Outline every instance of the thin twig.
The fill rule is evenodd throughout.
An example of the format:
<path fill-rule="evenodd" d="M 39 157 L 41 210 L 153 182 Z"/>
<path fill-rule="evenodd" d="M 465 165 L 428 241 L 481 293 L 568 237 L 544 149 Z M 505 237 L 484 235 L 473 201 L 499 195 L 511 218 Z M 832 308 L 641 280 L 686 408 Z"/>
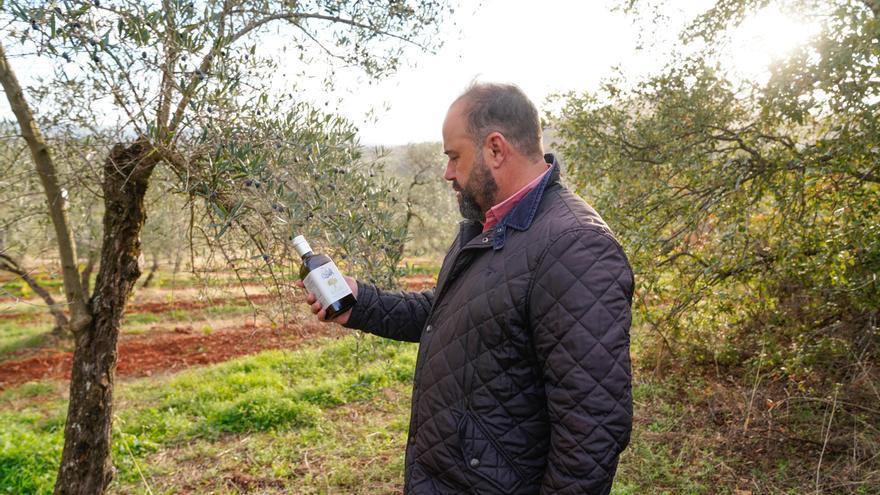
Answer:
<path fill-rule="evenodd" d="M 833 418 L 836 408 L 839 389 L 835 387 L 834 399 L 832 404 L 832 408 L 826 430 L 825 437 L 817 466 L 815 483 L 816 493 L 820 493 L 820 472 L 824 454 L 830 435 Z"/>
<path fill-rule="evenodd" d="M 763 361 L 764 353 L 764 345 L 762 342 L 762 347 L 761 352 L 759 357 L 759 361 L 758 368 L 756 372 L 755 382 L 752 390 L 747 412 L 743 428 L 744 432 L 748 430 L 749 425 L 750 421 L 750 416 L 753 404 L 757 389 L 760 379 L 760 373 Z"/>
<path fill-rule="evenodd" d="M 831 402 L 827 399 L 814 397 L 800 396 L 793 396 L 780 400 L 779 404 L 786 402 L 793 401 L 821 402 L 826 403 Z M 850 402 L 842 401 L 835 401 L 843 406 L 861 410 L 876 415 L 880 415 L 880 410 Z"/>
<path fill-rule="evenodd" d="M 123 445 L 130 458 L 136 469 L 141 479 L 144 484 L 146 491 L 149 495 L 154 495 L 147 480 L 137 460 L 133 454 L 130 449 L 127 441 L 124 437 L 124 435 L 118 425 L 118 422 L 121 421 L 117 416 L 114 422 L 114 427 L 118 432 Z"/>

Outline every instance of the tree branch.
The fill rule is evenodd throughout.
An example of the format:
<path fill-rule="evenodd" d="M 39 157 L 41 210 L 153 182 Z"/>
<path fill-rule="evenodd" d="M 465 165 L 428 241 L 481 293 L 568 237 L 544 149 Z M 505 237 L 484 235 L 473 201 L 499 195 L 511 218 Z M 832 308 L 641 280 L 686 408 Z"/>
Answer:
<path fill-rule="evenodd" d="M 278 20 L 284 20 L 292 22 L 314 39 L 298 22 L 303 20 L 314 19 L 343 24 L 358 28 L 365 29 L 377 34 L 400 40 L 427 51 L 427 47 L 406 37 L 346 18 L 315 13 L 302 13 L 292 12 L 269 14 L 261 18 L 255 18 L 248 23 L 238 31 L 230 35 L 228 39 L 224 39 L 226 15 L 240 12 L 230 9 L 228 3 L 224 3 L 224 7 L 220 14 L 219 29 L 214 45 L 202 60 L 198 71 L 206 75 L 211 68 L 213 60 L 222 48 L 230 46 L 243 37 L 269 23 Z M 186 87 L 182 91 L 182 96 L 168 129 L 172 133 L 182 120 L 186 107 L 191 99 L 192 92 L 200 81 L 198 73 L 194 73 Z"/>
<path fill-rule="evenodd" d="M 43 287 L 25 270 L 20 266 L 16 260 L 4 253 L 0 252 L 0 269 L 14 274 L 23 280 L 31 289 L 36 294 L 41 297 L 48 307 L 49 311 L 56 320 L 56 324 L 53 332 L 57 335 L 61 335 L 67 330 L 68 324 L 67 318 L 50 293 Z"/>
<path fill-rule="evenodd" d="M 176 32 L 173 15 L 174 11 L 170 4 L 169 0 L 163 0 L 163 9 L 166 13 L 167 23 L 165 33 L 167 38 L 164 44 L 165 46 L 164 63 L 162 67 L 162 78 L 160 88 L 156 118 L 156 125 L 161 141 L 167 136 L 173 86 L 173 66 L 177 57 L 177 45 L 171 41 Z"/>
<path fill-rule="evenodd" d="M 873 173 L 869 171 L 864 172 L 854 171 L 847 172 L 854 177 L 864 181 L 876 183 L 880 184 L 880 175 Z"/>
<path fill-rule="evenodd" d="M 340 23 L 363 29 L 369 30 L 377 34 L 397 39 L 406 43 L 408 43 L 426 51 L 428 50 L 427 46 L 418 43 L 409 38 L 386 31 L 377 29 L 375 27 L 365 24 L 359 23 L 351 19 L 348 19 L 336 16 L 331 16 L 314 13 L 308 13 L 304 14 L 298 14 L 295 16 L 299 19 L 318 19 L 336 23 Z"/>
<path fill-rule="evenodd" d="M 259 26 L 250 27 L 254 22 L 250 23 L 238 33 L 231 36 L 229 40 L 225 40 L 226 26 L 226 20 L 231 8 L 228 1 L 224 1 L 222 9 L 219 16 L 217 35 L 211 48 L 202 60 L 197 71 L 190 76 L 190 80 L 186 87 L 181 89 L 181 99 L 168 126 L 168 132 L 173 133 L 182 120 L 185 110 L 192 98 L 193 92 L 200 81 L 202 76 L 210 71 L 213 61 L 216 56 L 224 47 L 228 47 L 238 39 Z"/>
<path fill-rule="evenodd" d="M 66 200 L 57 179 L 57 169 L 44 139 L 39 129 L 16 76 L 9 64 L 2 44 L 0 44 L 0 81 L 5 91 L 11 107 L 22 130 L 22 134 L 30 149 L 37 173 L 40 177 L 46 195 L 49 214 L 54 226 L 61 261 L 65 293 L 72 315 L 72 329 L 75 333 L 91 321 L 76 262 L 76 253 L 66 213 Z"/>

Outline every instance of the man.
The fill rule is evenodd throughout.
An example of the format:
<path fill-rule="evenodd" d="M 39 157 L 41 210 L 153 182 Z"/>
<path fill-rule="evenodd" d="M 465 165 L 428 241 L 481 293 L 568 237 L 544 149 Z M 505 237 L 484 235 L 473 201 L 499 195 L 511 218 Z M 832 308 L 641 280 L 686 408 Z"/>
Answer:
<path fill-rule="evenodd" d="M 451 105 L 443 126 L 443 142 L 448 161 L 444 178 L 451 181 L 465 220 L 443 263 L 435 290 L 418 293 L 391 293 L 348 278 L 358 301 L 354 308 L 333 321 L 389 338 L 420 343 L 414 381 L 410 427 L 406 451 L 405 492 L 412 494 L 609 494 L 620 454 L 629 442 L 632 418 L 631 376 L 629 352 L 630 308 L 634 282 L 627 259 L 605 223 L 593 209 L 559 182 L 559 167 L 552 155 L 543 155 L 540 122 L 536 108 L 516 85 L 474 84 Z M 323 321 L 324 311 L 310 294 L 312 309 Z"/>

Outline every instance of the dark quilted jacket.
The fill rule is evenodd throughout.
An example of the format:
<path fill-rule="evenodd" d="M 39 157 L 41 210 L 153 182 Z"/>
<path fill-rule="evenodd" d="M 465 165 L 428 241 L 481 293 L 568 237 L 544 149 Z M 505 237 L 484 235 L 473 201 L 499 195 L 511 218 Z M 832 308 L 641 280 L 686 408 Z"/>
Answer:
<path fill-rule="evenodd" d="M 550 154 L 551 172 L 489 233 L 482 233 L 480 223 L 464 222 L 443 263 L 435 290 L 418 293 L 390 293 L 359 282 L 359 299 L 347 325 L 392 339 L 420 342 L 414 382 L 410 428 L 406 452 L 405 491 L 410 494 L 609 494 L 619 455 L 629 442 L 632 418 L 631 376 L 629 350 L 630 308 L 634 282 L 627 259 L 603 220 L 590 206 L 559 183 L 559 168 Z"/>

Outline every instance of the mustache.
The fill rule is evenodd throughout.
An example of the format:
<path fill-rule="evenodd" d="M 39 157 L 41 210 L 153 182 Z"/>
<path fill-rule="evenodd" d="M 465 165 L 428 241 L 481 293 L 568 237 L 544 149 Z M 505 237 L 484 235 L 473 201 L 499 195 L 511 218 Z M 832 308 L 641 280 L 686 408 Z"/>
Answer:
<path fill-rule="evenodd" d="M 458 180 L 453 180 L 452 182 L 452 186 L 453 190 L 457 192 L 461 192 L 463 190 L 457 181 Z"/>

